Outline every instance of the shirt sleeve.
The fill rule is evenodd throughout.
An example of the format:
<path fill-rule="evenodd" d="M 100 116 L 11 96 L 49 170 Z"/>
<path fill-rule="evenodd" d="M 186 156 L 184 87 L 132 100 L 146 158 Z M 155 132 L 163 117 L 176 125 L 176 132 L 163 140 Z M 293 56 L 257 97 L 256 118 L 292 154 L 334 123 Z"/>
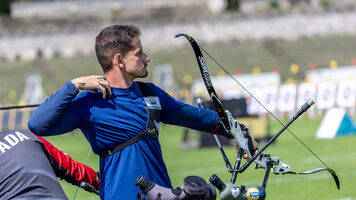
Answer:
<path fill-rule="evenodd" d="M 217 117 L 218 117 L 217 113 L 211 110 L 203 108 L 192 106 L 176 100 L 164 91 L 157 87 L 152 84 L 149 84 L 158 96 L 162 107 L 161 118 L 161 122 L 170 124 L 175 125 L 183 126 L 189 128 L 195 129 L 195 130 L 211 132 L 215 130 L 217 126 Z"/>
<path fill-rule="evenodd" d="M 67 105 L 76 97 L 79 91 L 69 80 L 65 85 L 54 94 L 50 97 L 45 100 L 36 110 L 31 117 L 28 123 L 28 126 L 31 131 L 37 135 L 45 136 L 53 135 L 57 135 L 63 133 L 69 132 L 73 130 L 78 127 L 77 122 L 74 117 Z"/>
<path fill-rule="evenodd" d="M 43 143 L 51 164 L 57 176 L 64 179 L 68 182 L 73 184 L 79 186 L 81 182 L 86 182 L 93 186 L 98 190 L 100 182 L 100 178 L 96 171 L 86 165 L 76 161 L 66 154 L 58 149 L 53 145 L 49 142 L 43 138 L 38 136 L 38 137 Z"/>

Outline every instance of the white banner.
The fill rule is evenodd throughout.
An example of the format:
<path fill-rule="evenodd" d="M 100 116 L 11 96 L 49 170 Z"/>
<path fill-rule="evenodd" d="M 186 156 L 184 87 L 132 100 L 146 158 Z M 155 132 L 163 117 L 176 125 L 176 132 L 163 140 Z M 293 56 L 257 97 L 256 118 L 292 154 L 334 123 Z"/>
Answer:
<path fill-rule="evenodd" d="M 316 105 L 319 110 L 323 110 L 328 109 L 334 106 L 335 105 L 336 93 L 336 83 L 333 81 L 327 81 L 325 82 L 320 82 L 318 86 L 317 98 Z"/>
<path fill-rule="evenodd" d="M 233 88 L 231 89 L 227 89 L 222 91 L 223 95 L 223 99 L 228 100 L 233 99 L 237 99 L 242 98 L 242 91 L 236 88 L 237 89 Z"/>
<path fill-rule="evenodd" d="M 355 104 L 355 100 L 356 84 L 355 80 L 343 80 L 339 82 L 337 96 L 336 100 L 337 104 L 337 106 L 345 108 L 353 108 Z"/>
<path fill-rule="evenodd" d="M 282 113 L 293 113 L 295 109 L 296 101 L 296 89 L 297 89 L 295 84 L 283 84 L 285 85 L 281 85 L 279 93 L 278 104 L 278 111 Z"/>

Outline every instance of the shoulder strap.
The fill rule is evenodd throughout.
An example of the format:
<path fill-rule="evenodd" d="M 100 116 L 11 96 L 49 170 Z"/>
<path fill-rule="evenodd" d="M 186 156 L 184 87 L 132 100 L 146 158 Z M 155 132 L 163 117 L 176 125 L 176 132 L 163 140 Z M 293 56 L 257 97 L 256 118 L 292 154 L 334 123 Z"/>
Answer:
<path fill-rule="evenodd" d="M 133 144 L 143 138 L 147 135 L 149 134 L 146 132 L 142 132 L 144 133 L 139 134 L 125 142 L 117 146 L 112 150 L 108 150 L 108 151 L 101 154 L 98 156 L 103 157 L 110 156 L 115 153 L 119 151 L 120 151 L 128 146 Z"/>
<path fill-rule="evenodd" d="M 137 86 L 138 86 L 140 91 L 142 92 L 140 93 L 144 96 L 142 97 L 157 96 L 151 87 L 146 84 L 147 83 L 141 82 L 136 82 Z"/>

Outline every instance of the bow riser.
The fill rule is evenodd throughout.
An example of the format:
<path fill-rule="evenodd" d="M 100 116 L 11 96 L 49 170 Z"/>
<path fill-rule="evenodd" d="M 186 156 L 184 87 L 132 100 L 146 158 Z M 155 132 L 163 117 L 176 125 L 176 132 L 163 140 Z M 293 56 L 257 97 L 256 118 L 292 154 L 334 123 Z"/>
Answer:
<path fill-rule="evenodd" d="M 244 149 L 247 154 L 251 159 L 253 151 L 253 146 L 249 146 L 249 139 L 245 137 L 245 136 L 240 126 L 238 121 L 233 117 L 230 111 L 227 110 L 225 111 L 228 117 L 228 120 L 230 124 L 231 128 L 231 132 L 240 148 Z"/>

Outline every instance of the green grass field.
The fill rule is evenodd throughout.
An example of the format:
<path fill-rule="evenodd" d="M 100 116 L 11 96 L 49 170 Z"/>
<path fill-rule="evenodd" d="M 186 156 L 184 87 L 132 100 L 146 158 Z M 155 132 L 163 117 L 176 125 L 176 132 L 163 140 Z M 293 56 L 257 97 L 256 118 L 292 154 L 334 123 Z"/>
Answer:
<path fill-rule="evenodd" d="M 325 162 L 336 171 L 340 179 L 342 189 L 338 191 L 331 176 L 326 172 L 320 172 L 316 174 L 308 175 L 277 175 L 271 174 L 269 180 L 267 187 L 267 199 L 282 200 L 288 199 L 293 200 L 305 199 L 320 200 L 347 200 L 356 199 L 356 190 L 354 189 L 356 172 L 356 149 L 353 149 L 356 140 L 355 136 L 342 137 L 331 140 L 316 140 L 315 135 L 321 119 L 300 118 L 289 128 L 318 155 Z M 180 148 L 180 144 L 184 128 L 165 125 L 161 127 L 160 139 L 164 158 L 174 187 L 181 186 L 183 178 L 189 175 L 196 175 L 208 180 L 211 175 L 215 173 L 225 182 L 230 181 L 231 176 L 227 171 L 219 151 L 217 147 L 197 149 L 183 150 Z M 284 132 L 276 142 L 276 143 L 264 152 L 280 157 L 281 161 L 289 164 L 294 171 L 304 171 L 324 166 L 310 153 L 292 136 L 288 132 Z M 77 160 L 85 162 L 89 151 L 89 147 L 84 137 L 78 132 L 74 132 L 65 135 L 52 137 L 46 137 L 58 147 L 63 150 Z M 263 180 L 264 170 L 259 169 L 257 170 L 252 166 L 242 174 L 238 175 L 236 183 L 246 185 L 247 187 L 261 185 Z M 62 185 L 69 199 L 73 199 L 76 187 L 62 181 Z M 79 188 L 76 199 L 97 199 L 99 198 L 80 189 Z M 87 164 L 98 170 L 98 160 L 96 155 L 91 154 Z M 235 161 L 236 153 L 232 147 L 226 147 L 225 150 L 231 162 Z M 272 132 L 277 132 L 281 126 L 272 121 L 270 123 Z"/>

